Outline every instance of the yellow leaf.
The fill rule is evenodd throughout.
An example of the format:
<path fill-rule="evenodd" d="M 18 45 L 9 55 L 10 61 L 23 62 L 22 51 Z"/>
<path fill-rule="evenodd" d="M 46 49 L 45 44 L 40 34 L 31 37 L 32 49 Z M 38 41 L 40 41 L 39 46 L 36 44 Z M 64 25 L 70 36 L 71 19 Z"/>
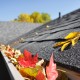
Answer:
<path fill-rule="evenodd" d="M 61 49 L 61 51 L 64 51 L 65 47 L 66 48 L 71 42 L 73 47 L 76 43 L 77 43 L 80 38 L 80 32 L 73 32 L 69 33 L 65 38 L 65 41 L 59 42 L 53 45 L 55 46 L 52 47 L 57 47 L 62 46 Z"/>
<path fill-rule="evenodd" d="M 71 39 L 75 37 L 80 33 L 78 32 L 72 32 L 68 34 L 65 38 L 66 39 Z"/>
<path fill-rule="evenodd" d="M 78 42 L 79 38 L 79 37 L 80 36 L 76 37 L 73 39 L 72 40 L 72 46 L 73 46 Z"/>
<path fill-rule="evenodd" d="M 27 76 L 36 77 L 36 75 L 37 75 L 39 70 L 42 70 L 42 67 L 40 66 L 36 66 L 35 68 L 31 67 L 33 68 L 28 67 L 30 68 L 20 68 L 20 70 L 19 70 L 22 75 L 22 76 L 27 77 Z"/>
<path fill-rule="evenodd" d="M 61 46 L 66 43 L 69 42 L 70 42 L 70 40 L 66 40 L 68 41 L 59 42 L 53 45 L 55 46 L 52 47 L 57 47 Z"/>
<path fill-rule="evenodd" d="M 34 68 L 24 68 L 20 70 L 21 74 L 26 77 L 26 76 L 32 76 L 32 77 L 36 77 L 37 74 L 38 73 L 38 70 Z M 26 76 L 25 76 L 26 75 Z"/>
<path fill-rule="evenodd" d="M 65 51 L 63 50 L 71 43 L 69 42 L 65 43 L 61 48 L 61 51 Z"/>

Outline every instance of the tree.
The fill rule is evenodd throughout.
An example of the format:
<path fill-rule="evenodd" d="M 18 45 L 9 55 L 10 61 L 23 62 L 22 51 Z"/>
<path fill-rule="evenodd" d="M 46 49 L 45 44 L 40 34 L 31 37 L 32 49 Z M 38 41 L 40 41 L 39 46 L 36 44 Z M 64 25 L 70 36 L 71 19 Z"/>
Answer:
<path fill-rule="evenodd" d="M 20 14 L 18 17 L 17 21 L 24 22 L 33 22 L 33 19 L 29 16 L 31 15 L 25 14 Z"/>
<path fill-rule="evenodd" d="M 14 19 L 14 21 L 25 22 L 38 23 L 44 23 L 50 21 L 51 19 L 49 14 L 45 13 L 34 12 L 30 15 L 25 13 L 20 14 L 18 17 L 19 18 Z"/>
<path fill-rule="evenodd" d="M 49 14 L 47 13 L 42 13 L 42 20 L 43 18 L 44 22 L 47 22 L 51 20 L 51 18 Z"/>
<path fill-rule="evenodd" d="M 34 23 L 43 23 L 42 16 L 39 12 L 34 12 L 30 15 L 32 16 L 30 17 L 34 19 Z"/>

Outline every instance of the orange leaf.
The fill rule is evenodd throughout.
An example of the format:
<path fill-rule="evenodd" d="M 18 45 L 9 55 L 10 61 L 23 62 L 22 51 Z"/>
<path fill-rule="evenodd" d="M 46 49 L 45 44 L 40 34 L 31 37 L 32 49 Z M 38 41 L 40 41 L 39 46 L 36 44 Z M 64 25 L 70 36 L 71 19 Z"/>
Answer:
<path fill-rule="evenodd" d="M 45 80 L 45 76 L 44 75 L 41 71 L 42 70 L 39 70 L 37 75 L 36 78 L 38 80 Z"/>

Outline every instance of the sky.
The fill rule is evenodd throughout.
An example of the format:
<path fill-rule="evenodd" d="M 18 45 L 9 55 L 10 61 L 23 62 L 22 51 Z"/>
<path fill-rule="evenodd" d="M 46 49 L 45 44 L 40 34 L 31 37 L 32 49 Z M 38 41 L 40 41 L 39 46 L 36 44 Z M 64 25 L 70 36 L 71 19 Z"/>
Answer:
<path fill-rule="evenodd" d="M 12 20 L 16 18 L 22 13 L 26 13 L 30 14 L 36 11 L 42 13 L 47 13 L 52 17 L 50 18 L 54 19 L 58 17 L 58 13 L 61 12 L 62 15 L 64 15 L 70 12 L 80 8 L 80 0 L 0 0 L 0 21 L 8 21 Z"/>

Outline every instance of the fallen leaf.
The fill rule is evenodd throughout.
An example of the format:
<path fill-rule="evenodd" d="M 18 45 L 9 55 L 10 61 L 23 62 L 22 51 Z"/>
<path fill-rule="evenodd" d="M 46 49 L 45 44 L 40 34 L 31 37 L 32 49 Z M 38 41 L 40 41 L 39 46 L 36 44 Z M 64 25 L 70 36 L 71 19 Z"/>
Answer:
<path fill-rule="evenodd" d="M 66 39 L 71 39 L 75 37 L 80 33 L 78 32 L 72 32 L 68 34 L 65 38 Z"/>
<path fill-rule="evenodd" d="M 42 59 L 35 64 L 40 66 L 44 63 L 44 59 Z"/>
<path fill-rule="evenodd" d="M 65 41 L 55 43 L 53 47 L 56 48 L 54 47 L 58 47 L 62 46 L 61 49 L 61 51 L 65 51 L 64 50 L 69 44 L 73 44 L 71 45 L 73 46 L 77 43 L 80 38 L 80 32 L 73 32 L 69 33 L 65 38 L 64 37 Z"/>
<path fill-rule="evenodd" d="M 45 80 L 46 79 L 44 75 L 41 70 L 39 70 L 36 77 L 36 80 Z"/>
<path fill-rule="evenodd" d="M 57 47 L 61 46 L 66 43 L 71 41 L 69 40 L 66 41 L 58 42 L 56 44 L 55 43 L 53 47 Z"/>
<path fill-rule="evenodd" d="M 76 37 L 73 39 L 72 40 L 72 46 L 73 46 L 78 42 L 79 38 L 79 37 L 80 36 Z"/>
<path fill-rule="evenodd" d="M 5 54 L 9 57 L 11 57 L 11 59 L 14 55 L 14 49 L 12 48 L 8 45 L 9 46 L 6 46 Z"/>
<path fill-rule="evenodd" d="M 62 45 L 64 46 L 61 47 L 61 51 L 65 51 L 63 50 L 71 43 L 69 42 L 66 43 Z"/>
<path fill-rule="evenodd" d="M 40 66 L 35 66 L 37 67 L 32 67 L 24 68 L 20 68 L 20 70 L 19 70 L 22 75 L 22 76 L 27 77 L 31 77 L 36 78 L 37 76 L 37 79 L 39 75 L 38 75 L 39 73 L 42 77 L 43 76 L 42 71 L 42 67 Z M 42 72 L 39 72 L 40 71 Z"/>
<path fill-rule="evenodd" d="M 20 51 L 21 50 L 15 50 L 15 52 L 14 57 L 17 58 L 22 54 Z"/>
<path fill-rule="evenodd" d="M 56 69 L 56 65 L 53 61 L 53 53 L 50 58 L 49 66 L 46 67 L 46 72 L 48 80 L 56 80 L 57 76 L 58 78 L 58 73 Z"/>
<path fill-rule="evenodd" d="M 38 61 L 38 54 L 37 54 L 34 56 L 32 56 L 30 52 L 26 50 L 24 50 L 24 56 L 23 57 L 19 57 L 18 61 L 19 65 L 21 65 L 23 67 L 34 67 Z"/>

